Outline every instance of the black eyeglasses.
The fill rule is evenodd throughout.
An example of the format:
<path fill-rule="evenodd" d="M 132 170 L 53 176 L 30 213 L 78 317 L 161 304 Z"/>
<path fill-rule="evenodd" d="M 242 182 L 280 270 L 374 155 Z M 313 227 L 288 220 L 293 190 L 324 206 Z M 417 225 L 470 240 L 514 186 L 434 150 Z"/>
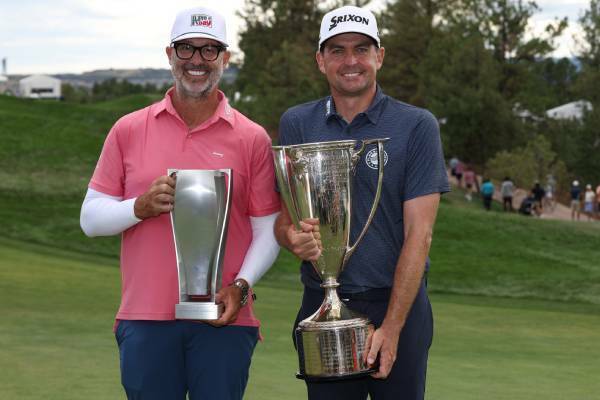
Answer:
<path fill-rule="evenodd" d="M 173 43 L 172 46 L 175 50 L 177 57 L 183 60 L 187 60 L 191 59 L 196 51 L 198 51 L 201 57 L 206 61 L 213 61 L 217 59 L 221 51 L 225 50 L 224 46 L 209 45 L 199 46 L 201 47 L 194 46 L 188 43 Z"/>

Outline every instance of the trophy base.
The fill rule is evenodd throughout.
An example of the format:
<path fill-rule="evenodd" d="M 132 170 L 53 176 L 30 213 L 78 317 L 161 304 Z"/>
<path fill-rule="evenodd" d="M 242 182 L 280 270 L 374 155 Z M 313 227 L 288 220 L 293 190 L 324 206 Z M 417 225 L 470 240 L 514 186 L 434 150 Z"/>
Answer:
<path fill-rule="evenodd" d="M 377 370 L 368 365 L 365 360 L 366 356 L 365 351 L 367 339 L 375 327 L 365 318 L 354 318 L 349 320 L 328 321 L 322 322 L 302 321 L 296 329 L 296 333 L 300 370 L 295 376 L 308 381 L 328 381 L 358 378 L 372 373 Z"/>
<path fill-rule="evenodd" d="M 222 315 L 224 308 L 223 304 L 217 304 L 209 302 L 181 302 L 175 305 L 175 318 L 182 320 L 217 320 Z"/>
<path fill-rule="evenodd" d="M 299 372 L 296 373 L 296 378 L 310 382 L 328 382 L 333 381 L 348 380 L 357 379 L 368 376 L 378 371 L 378 368 L 370 368 L 370 369 L 363 371 L 351 374 L 338 375 L 324 376 L 312 376 L 303 374 Z"/>

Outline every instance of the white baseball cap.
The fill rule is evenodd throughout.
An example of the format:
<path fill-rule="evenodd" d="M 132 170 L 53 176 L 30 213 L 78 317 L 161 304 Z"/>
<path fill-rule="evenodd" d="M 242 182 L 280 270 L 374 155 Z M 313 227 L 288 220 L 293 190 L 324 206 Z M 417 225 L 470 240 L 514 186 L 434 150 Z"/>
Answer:
<path fill-rule="evenodd" d="M 191 38 L 206 38 L 215 40 L 227 47 L 226 26 L 225 20 L 223 16 L 217 12 L 207 8 L 199 7 L 184 10 L 178 13 L 173 24 L 170 37 L 170 43 Z"/>
<path fill-rule="evenodd" d="M 359 33 L 371 37 L 380 48 L 380 40 L 377 26 L 377 22 L 373 13 L 368 10 L 354 6 L 345 6 L 336 9 L 329 12 L 323 17 L 320 29 L 319 44 L 319 50 L 325 41 L 334 36 L 344 33 Z"/>

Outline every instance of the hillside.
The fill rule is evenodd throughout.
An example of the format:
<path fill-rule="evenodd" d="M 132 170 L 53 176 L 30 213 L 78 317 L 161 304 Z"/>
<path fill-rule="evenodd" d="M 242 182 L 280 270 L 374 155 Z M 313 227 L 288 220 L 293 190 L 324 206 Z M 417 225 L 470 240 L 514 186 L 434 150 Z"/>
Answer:
<path fill-rule="evenodd" d="M 0 217 L 4 222 L 0 236 L 82 252 L 114 257 L 118 255 L 118 237 L 88 239 L 79 230 L 79 208 L 105 136 L 113 123 L 119 116 L 156 100 L 145 96 L 136 96 L 94 105 L 76 105 L 52 102 L 42 102 L 0 97 Z M 584 302 L 600 306 L 600 248 L 597 244 L 600 237 L 600 225 L 594 224 L 534 219 L 494 212 L 484 212 L 478 204 L 466 203 L 459 193 L 451 193 L 443 197 L 435 232 L 431 256 L 430 289 L 434 292 Z M 279 263 L 265 279 L 297 285 L 297 263 L 289 254 L 283 253 Z"/>
<path fill-rule="evenodd" d="M 80 204 L 106 135 L 112 125 L 120 116 L 153 102 L 157 98 L 144 95 L 136 95 L 108 102 L 85 105 L 68 104 L 54 101 L 31 100 L 0 96 L 0 215 L 5 222 L 0 235 L 82 251 L 111 255 L 116 255 L 117 237 L 93 241 L 87 241 L 78 228 Z"/>

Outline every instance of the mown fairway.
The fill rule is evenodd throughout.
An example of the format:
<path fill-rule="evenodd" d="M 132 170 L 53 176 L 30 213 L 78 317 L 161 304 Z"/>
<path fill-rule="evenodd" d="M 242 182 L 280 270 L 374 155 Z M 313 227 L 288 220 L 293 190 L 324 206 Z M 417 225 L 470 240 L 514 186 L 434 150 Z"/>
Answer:
<path fill-rule="evenodd" d="M 83 236 L 78 226 L 80 204 L 105 135 L 114 120 L 125 112 L 148 103 L 151 99 L 140 95 L 113 102 L 82 106 L 0 98 L 0 217 L 3 222 L 0 245 L 0 400 L 43 399 L 123 399 L 119 381 L 118 353 L 111 328 L 119 300 L 118 237 L 89 239 Z M 600 245 L 600 224 L 547 221 L 481 210 L 480 203 L 466 203 L 458 192 L 443 197 L 434 237 L 429 285 L 435 314 L 435 336 L 429 362 L 427 398 L 443 400 L 492 399 L 597 399 L 600 392 Z M 258 287 L 257 313 L 263 322 L 264 341 L 256 347 L 246 399 L 304 399 L 304 384 L 294 378 L 297 360 L 291 344 L 291 328 L 300 296 L 296 261 L 285 252 Z"/>
<path fill-rule="evenodd" d="M 108 399 L 123 398 L 119 381 L 118 354 L 111 327 L 119 296 L 119 273 L 113 260 L 84 256 L 1 240 L 0 245 L 0 350 L 0 398 L 20 400 L 39 399 Z M 432 295 L 436 318 L 435 339 L 431 354 L 428 383 L 428 399 L 593 399 L 600 390 L 600 345 L 600 311 L 592 306 L 524 300 L 495 299 L 455 295 Z M 276 278 L 271 278 L 258 288 L 257 311 L 263 322 L 264 341 L 258 345 L 253 362 L 246 399 L 304 399 L 304 384 L 294 378 L 297 360 L 290 341 L 290 331 L 300 294 L 298 285 L 282 282 L 276 287 Z"/>

